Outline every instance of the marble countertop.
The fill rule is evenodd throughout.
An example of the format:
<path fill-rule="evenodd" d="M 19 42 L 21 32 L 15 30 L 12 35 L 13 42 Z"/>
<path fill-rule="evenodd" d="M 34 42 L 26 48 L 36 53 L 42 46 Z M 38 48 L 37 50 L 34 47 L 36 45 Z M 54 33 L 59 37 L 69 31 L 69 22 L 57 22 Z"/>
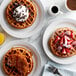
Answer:
<path fill-rule="evenodd" d="M 44 7 L 45 13 L 45 23 L 43 29 L 42 27 L 42 31 L 38 32 L 35 37 L 33 36 L 27 39 L 24 39 L 22 40 L 29 41 L 29 43 L 30 43 L 37 48 L 39 53 L 41 57 L 42 62 L 41 63 L 41 67 L 40 71 L 37 75 L 37 76 L 41 76 L 41 74 L 43 67 L 47 62 L 48 61 L 50 60 L 46 55 L 43 49 L 42 44 L 42 40 L 43 34 L 45 30 L 48 25 L 49 24 L 53 21 L 58 18 L 67 18 L 76 19 L 76 12 L 66 12 L 65 8 L 64 10 L 65 7 L 63 7 L 64 3 L 65 0 L 41 0 L 42 3 Z M 53 18 L 49 17 L 47 13 L 47 11 L 48 7 L 53 3 L 55 3 L 59 5 L 62 12 L 64 12 L 64 13 L 57 16 Z M 6 44 L 8 42 L 12 40 L 19 40 L 17 39 L 12 37 L 5 33 L 6 35 L 6 42 L 1 46 L 0 47 L 0 48 Z M 4 32 L 1 27 L 0 26 L 0 31 Z M 0 0 L 0 1 L 1 1 L 2 0 Z"/>

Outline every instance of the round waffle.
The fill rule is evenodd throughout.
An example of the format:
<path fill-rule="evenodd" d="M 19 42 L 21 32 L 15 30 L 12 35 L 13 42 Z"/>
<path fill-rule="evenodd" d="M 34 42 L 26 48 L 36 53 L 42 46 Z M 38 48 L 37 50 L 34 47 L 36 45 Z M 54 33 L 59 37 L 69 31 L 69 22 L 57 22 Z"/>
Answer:
<path fill-rule="evenodd" d="M 13 48 L 12 48 L 4 55 L 3 60 L 3 68 L 6 73 L 7 74 L 11 76 L 26 76 L 32 71 L 33 67 L 33 61 L 31 52 L 28 52 L 30 51 L 26 49 L 21 47 L 15 47 Z M 19 64 L 19 65 L 18 66 L 18 64 Z M 21 68 L 21 66 L 22 66 L 22 67 Z M 18 71 L 15 71 L 16 70 Z"/>
<path fill-rule="evenodd" d="M 50 49 L 54 55 L 58 56 L 59 57 L 68 57 L 72 56 L 76 54 L 76 44 L 74 45 L 71 44 L 76 43 L 76 32 L 69 28 L 65 27 L 64 28 L 60 28 L 55 31 L 52 35 L 49 40 L 49 45 Z M 69 39 L 67 44 L 70 45 L 67 47 L 62 46 L 64 42 L 65 43 L 66 42 L 62 39 L 65 37 L 68 39 Z M 68 47 L 70 46 L 70 48 Z M 68 31 L 68 32 L 67 33 L 67 31 Z"/>
<path fill-rule="evenodd" d="M 37 14 L 36 5 L 34 4 L 35 3 L 29 0 L 12 0 L 8 5 L 6 9 L 6 13 L 5 11 L 6 15 L 6 18 L 9 24 L 14 27 L 18 29 L 22 29 L 26 28 L 30 26 L 32 26 L 32 25 L 36 19 Z M 21 6 L 19 5 L 23 5 L 26 6 L 29 10 L 29 15 L 28 19 L 24 22 L 18 22 L 14 19 L 16 18 L 13 18 L 13 11 L 14 11 L 16 7 Z"/>

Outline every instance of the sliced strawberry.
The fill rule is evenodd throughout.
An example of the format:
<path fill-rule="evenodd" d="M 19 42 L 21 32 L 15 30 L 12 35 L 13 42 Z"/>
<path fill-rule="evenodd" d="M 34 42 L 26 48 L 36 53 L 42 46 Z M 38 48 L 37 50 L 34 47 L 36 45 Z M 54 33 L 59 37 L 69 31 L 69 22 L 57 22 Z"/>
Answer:
<path fill-rule="evenodd" d="M 73 32 L 71 32 L 71 38 L 73 38 Z"/>
<path fill-rule="evenodd" d="M 59 36 L 63 37 L 64 36 L 64 32 Z"/>
<path fill-rule="evenodd" d="M 55 43 L 59 42 L 57 41 L 60 40 L 60 38 L 61 37 L 57 36 L 54 42 Z"/>
<path fill-rule="evenodd" d="M 64 35 L 65 39 L 70 40 L 70 38 L 69 37 L 65 35 L 65 37 Z"/>
<path fill-rule="evenodd" d="M 73 43 L 71 44 L 76 46 L 76 41 L 72 42 Z"/>
<path fill-rule="evenodd" d="M 64 42 L 64 38 L 62 37 L 60 41 L 60 45 L 62 45 Z"/>
<path fill-rule="evenodd" d="M 62 53 L 65 54 L 67 53 L 65 48 L 63 48 Z"/>
<path fill-rule="evenodd" d="M 66 52 L 69 53 L 70 53 L 70 50 L 66 48 Z"/>
<path fill-rule="evenodd" d="M 64 38 L 64 44 L 67 45 L 67 39 L 65 35 Z"/>
<path fill-rule="evenodd" d="M 68 40 L 67 44 L 69 45 L 70 44 L 74 41 L 72 40 Z"/>

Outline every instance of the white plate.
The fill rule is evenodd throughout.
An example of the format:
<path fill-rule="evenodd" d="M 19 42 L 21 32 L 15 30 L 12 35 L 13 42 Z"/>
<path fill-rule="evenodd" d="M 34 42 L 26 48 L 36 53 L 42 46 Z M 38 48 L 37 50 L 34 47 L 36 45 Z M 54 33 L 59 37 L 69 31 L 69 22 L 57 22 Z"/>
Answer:
<path fill-rule="evenodd" d="M 32 36 L 34 34 L 35 34 L 39 31 L 40 31 L 43 25 L 44 17 L 44 9 L 40 1 L 41 0 L 33 0 L 37 6 L 37 17 L 35 21 L 32 26 L 24 29 L 17 29 L 9 25 L 9 24 L 5 18 L 5 10 L 7 6 L 10 2 L 12 0 L 4 0 L 1 5 L 0 8 L 1 12 L 0 10 L 0 23 L 3 29 L 10 35 L 17 38 L 24 38 Z"/>
<path fill-rule="evenodd" d="M 45 32 L 43 36 L 43 47 L 45 52 L 50 59 L 57 63 L 62 64 L 70 64 L 74 62 L 76 62 L 76 55 L 71 57 L 65 58 L 61 58 L 56 56 L 51 53 L 49 48 L 48 47 L 48 41 L 51 35 L 57 28 L 66 27 L 72 28 L 72 29 L 76 31 L 76 21 L 71 19 L 60 19 L 56 20 L 49 25 Z"/>
<path fill-rule="evenodd" d="M 0 76 L 5 76 L 4 72 L 3 74 L 2 65 L 2 60 L 3 56 L 7 51 L 13 47 L 24 47 L 28 49 L 31 49 L 31 51 L 33 55 L 34 66 L 32 72 L 28 75 L 31 76 L 36 76 L 37 72 L 38 74 L 40 69 L 41 63 L 41 59 L 38 52 L 37 51 L 32 45 L 28 43 L 21 40 L 14 40 L 16 41 L 12 41 L 10 42 L 0 49 Z"/>

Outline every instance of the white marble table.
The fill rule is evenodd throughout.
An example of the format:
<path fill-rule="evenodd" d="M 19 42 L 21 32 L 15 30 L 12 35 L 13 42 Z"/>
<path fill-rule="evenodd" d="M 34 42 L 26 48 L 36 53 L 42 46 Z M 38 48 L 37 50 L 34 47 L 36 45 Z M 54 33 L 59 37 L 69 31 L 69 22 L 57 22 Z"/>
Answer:
<path fill-rule="evenodd" d="M 45 23 L 43 29 L 42 27 L 42 31 L 41 31 L 38 33 L 37 33 L 36 37 L 33 36 L 28 39 L 24 39 L 22 40 L 28 41 L 29 39 L 29 42 L 37 48 L 39 53 L 41 57 L 41 61 L 42 60 L 40 72 L 36 75 L 39 76 L 41 76 L 42 69 L 45 64 L 48 60 L 50 60 L 46 55 L 43 49 L 42 44 L 42 37 L 45 29 L 48 25 L 50 23 L 53 21 L 54 21 L 55 18 L 53 18 L 49 17 L 47 13 L 47 10 L 50 4 L 51 5 L 53 3 L 54 3 L 58 4 L 61 8 L 61 11 L 65 12 L 64 13 L 64 14 L 57 16 L 56 18 L 61 18 L 59 17 L 65 18 L 69 18 L 76 19 L 76 12 L 69 12 L 65 13 L 66 12 L 65 8 L 63 8 L 64 2 L 64 0 L 41 0 L 42 3 L 44 7 L 45 11 Z M 6 42 L 1 46 L 0 47 L 0 48 L 6 44 L 8 42 L 12 40 L 19 40 L 17 39 L 12 37 L 5 33 L 6 35 Z M 4 32 L 1 27 L 0 30 L 1 31 L 3 31 Z M 0 0 L 0 1 L 1 1 L 2 0 Z M 63 65 L 62 64 L 62 66 L 63 66 Z"/>

